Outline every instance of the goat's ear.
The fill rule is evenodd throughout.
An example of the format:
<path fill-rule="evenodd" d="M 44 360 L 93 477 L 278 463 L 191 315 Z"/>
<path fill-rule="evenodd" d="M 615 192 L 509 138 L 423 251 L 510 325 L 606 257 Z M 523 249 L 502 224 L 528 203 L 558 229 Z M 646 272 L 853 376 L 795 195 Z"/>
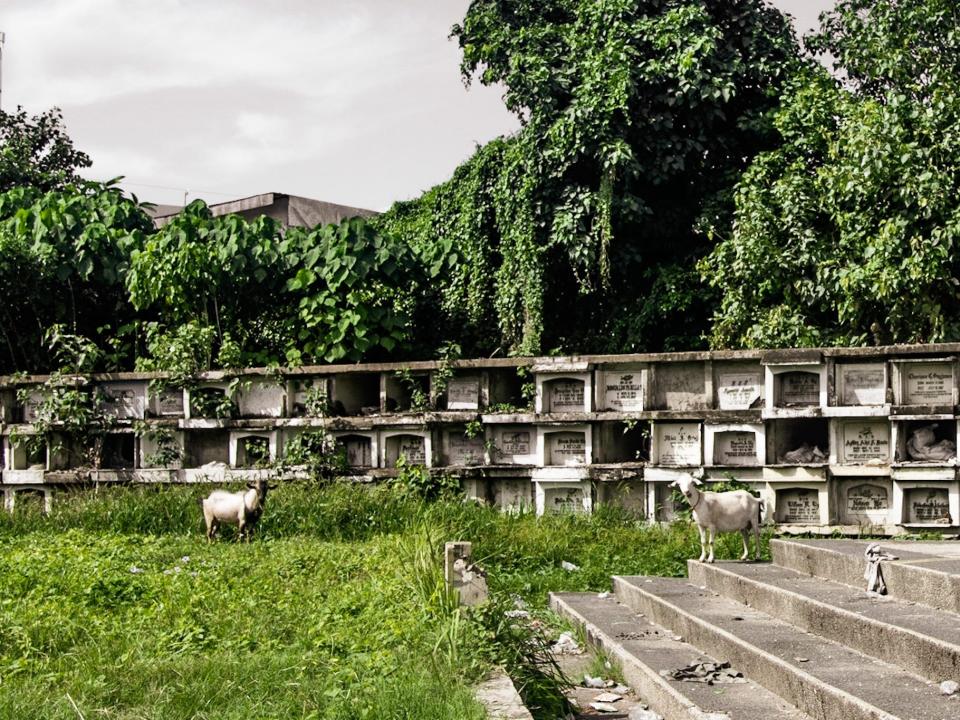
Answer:
<path fill-rule="evenodd" d="M 697 486 L 699 486 L 703 484 L 702 480 L 696 477 L 692 478 L 692 482 Z"/>
<path fill-rule="evenodd" d="M 667 487 L 679 487 L 679 484 L 677 480 L 670 482 Z"/>

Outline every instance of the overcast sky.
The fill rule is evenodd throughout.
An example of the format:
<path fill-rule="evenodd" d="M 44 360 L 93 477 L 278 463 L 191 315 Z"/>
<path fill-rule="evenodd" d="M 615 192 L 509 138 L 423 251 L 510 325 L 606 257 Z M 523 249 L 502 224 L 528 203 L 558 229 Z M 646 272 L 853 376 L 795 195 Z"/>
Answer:
<path fill-rule="evenodd" d="M 516 120 L 503 107 L 500 90 L 475 84 L 465 90 L 459 75 L 459 50 L 447 37 L 451 26 L 463 17 L 470 0 L 283 0 L 271 3 L 253 0 L 1 0 L 0 31 L 7 32 L 2 61 L 2 107 L 8 111 L 20 104 L 33 114 L 59 105 L 74 143 L 93 157 L 94 165 L 87 174 L 100 180 L 125 175 L 125 188 L 152 202 L 182 204 L 185 192 L 213 203 L 272 190 L 380 210 L 442 181 L 480 144 L 517 128 Z M 815 26 L 817 15 L 834 0 L 776 0 L 773 4 L 796 16 L 801 32 Z"/>

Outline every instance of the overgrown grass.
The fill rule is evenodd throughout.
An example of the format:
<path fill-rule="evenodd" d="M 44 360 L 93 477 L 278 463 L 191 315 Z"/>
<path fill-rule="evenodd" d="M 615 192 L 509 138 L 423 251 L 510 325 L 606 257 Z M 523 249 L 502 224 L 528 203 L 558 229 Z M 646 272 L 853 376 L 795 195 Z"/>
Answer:
<path fill-rule="evenodd" d="M 0 518 L 0 718 L 59 720 L 69 718 L 376 718 L 460 720 L 483 717 L 468 688 L 493 662 L 505 663 L 521 675 L 532 667 L 514 651 L 529 637 L 494 611 L 470 614 L 459 610 L 443 586 L 441 555 L 444 540 L 471 540 L 500 608 L 517 594 L 538 608 L 551 590 L 607 590 L 611 573 L 683 575 L 686 558 L 699 554 L 695 530 L 687 526 L 651 527 L 623 512 L 605 508 L 591 517 L 512 515 L 452 499 L 426 503 L 412 495 L 385 488 L 287 484 L 272 494 L 252 544 L 205 543 L 197 501 L 209 488 L 167 487 L 103 488 L 58 501 L 49 517 L 30 511 Z M 535 670 L 521 682 L 548 715 L 549 698 L 537 696 Z M 736 557 L 738 536 L 720 541 L 719 556 Z M 577 572 L 560 569 L 563 559 L 581 566 Z"/>

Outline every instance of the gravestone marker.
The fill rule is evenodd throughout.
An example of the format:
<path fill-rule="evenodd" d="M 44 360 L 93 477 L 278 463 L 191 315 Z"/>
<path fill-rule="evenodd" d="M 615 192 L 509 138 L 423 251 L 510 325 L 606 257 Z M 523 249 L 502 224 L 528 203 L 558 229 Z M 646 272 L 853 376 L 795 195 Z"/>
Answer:
<path fill-rule="evenodd" d="M 479 408 L 480 379 L 476 376 L 463 376 L 450 379 L 447 386 L 447 408 L 451 410 L 470 410 Z"/>
<path fill-rule="evenodd" d="M 842 445 L 840 451 L 840 462 L 845 463 L 888 463 L 890 456 L 890 435 L 889 424 L 882 422 L 866 422 L 862 423 L 844 423 L 842 427 Z"/>
<path fill-rule="evenodd" d="M 158 415 L 165 416 L 179 416 L 184 414 L 183 391 L 178 389 L 166 389 L 160 391 L 157 397 L 157 409 Z"/>
<path fill-rule="evenodd" d="M 721 465 L 749 466 L 757 464 L 756 433 L 747 431 L 718 432 L 715 438 L 714 463 Z"/>
<path fill-rule="evenodd" d="M 908 518 L 910 523 L 930 523 L 951 524 L 951 519 L 949 505 L 949 495 L 946 488 L 914 488 L 906 491 L 906 500 L 908 511 Z"/>
<path fill-rule="evenodd" d="M 882 405 L 886 402 L 885 369 L 883 364 L 872 364 L 868 365 L 838 365 L 841 391 L 840 404 L 846 406 Z"/>
<path fill-rule="evenodd" d="M 818 405 L 820 397 L 820 376 L 816 373 L 800 371 L 784 372 L 779 375 L 780 391 L 780 406 L 797 406 Z"/>
<path fill-rule="evenodd" d="M 584 433 L 575 432 L 567 433 L 551 433 L 547 435 L 548 441 L 548 464 L 555 465 L 580 465 L 585 463 L 586 446 Z"/>
<path fill-rule="evenodd" d="M 693 424 L 657 425 L 659 456 L 659 464 L 663 465 L 686 466 L 700 465 L 702 456 L 699 425 Z"/>
<path fill-rule="evenodd" d="M 448 462 L 452 465 L 471 465 L 484 463 L 484 443 L 481 437 L 469 438 L 461 432 L 453 431 L 448 434 Z"/>
<path fill-rule="evenodd" d="M 903 366 L 904 388 L 904 394 L 903 403 L 909 405 L 951 405 L 953 401 L 953 372 L 949 365 L 941 364 L 907 364 Z"/>
<path fill-rule="evenodd" d="M 817 490 L 795 488 L 782 490 L 777 492 L 777 501 L 781 522 L 792 524 L 820 524 L 820 511 L 819 494 Z"/>
<path fill-rule="evenodd" d="M 554 413 L 565 412 L 583 412 L 585 408 L 584 401 L 584 382 L 577 380 L 554 380 L 545 385 L 549 393 L 549 411 Z"/>
<path fill-rule="evenodd" d="M 417 436 L 401 436 L 398 449 L 399 455 L 404 457 L 409 465 L 426 465 L 425 445 L 424 438 Z"/>
<path fill-rule="evenodd" d="M 544 490 L 544 512 L 549 513 L 578 512 L 584 510 L 583 504 L 584 496 L 583 489 L 578 487 L 576 488 L 564 487 L 559 488 L 547 487 Z"/>
<path fill-rule="evenodd" d="M 341 440 L 346 456 L 347 464 L 351 467 L 369 467 L 372 465 L 371 458 L 371 442 L 369 438 L 358 436 L 345 436 Z"/>
<path fill-rule="evenodd" d="M 514 456 L 531 454 L 531 431 L 506 431 L 502 433 L 501 438 L 500 450 L 505 455 L 509 455 Z"/>
<path fill-rule="evenodd" d="M 623 411 L 643 411 L 643 390 L 640 371 L 631 371 L 627 372 L 605 372 L 605 406 L 609 409 Z"/>
<path fill-rule="evenodd" d="M 886 487 L 876 484 L 864 483 L 848 487 L 846 494 L 845 514 L 848 521 L 861 521 L 865 519 L 876 524 L 881 524 L 886 521 L 889 510 L 889 493 Z"/>
<path fill-rule="evenodd" d="M 723 410 L 741 410 L 751 408 L 761 395 L 761 387 L 759 374 L 754 373 L 727 373 L 719 375 L 717 391 L 719 408 Z"/>

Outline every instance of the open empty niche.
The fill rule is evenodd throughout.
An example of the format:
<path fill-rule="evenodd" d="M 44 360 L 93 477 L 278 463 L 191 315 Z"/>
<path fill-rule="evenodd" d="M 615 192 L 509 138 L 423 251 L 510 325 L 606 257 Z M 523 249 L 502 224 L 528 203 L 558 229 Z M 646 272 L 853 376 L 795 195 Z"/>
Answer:
<path fill-rule="evenodd" d="M 403 378 L 393 374 L 386 374 L 385 379 L 385 411 L 390 412 L 399 412 L 425 409 L 430 401 L 430 377 L 428 373 L 411 373 Z"/>
<path fill-rule="evenodd" d="M 780 523 L 787 524 L 820 525 L 821 521 L 820 496 L 819 490 L 812 488 L 794 488 L 775 489 L 776 521 Z"/>
<path fill-rule="evenodd" d="M 485 452 L 484 438 L 480 436 L 471 437 L 466 434 L 463 426 L 445 431 L 444 438 L 443 458 L 444 464 L 454 466 L 466 466 L 483 464 Z"/>
<path fill-rule="evenodd" d="M 6 453 L 4 468 L 12 470 L 45 469 L 47 461 L 47 453 L 46 446 L 42 444 L 35 448 L 23 443 L 18 444 L 8 437 L 4 445 Z"/>
<path fill-rule="evenodd" d="M 356 434 L 348 434 L 338 436 L 336 442 L 343 450 L 347 465 L 354 468 L 367 468 L 373 466 L 372 441 L 370 437 Z"/>
<path fill-rule="evenodd" d="M 648 461 L 650 457 L 650 426 L 648 422 L 635 422 L 627 423 L 619 421 L 602 423 L 598 426 L 600 443 L 595 452 L 602 463 L 619 463 Z"/>
<path fill-rule="evenodd" d="M 586 436 L 584 432 L 559 431 L 544 433 L 546 464 L 562 466 L 583 465 L 587 460 L 586 456 L 587 450 Z"/>
<path fill-rule="evenodd" d="M 328 415 L 347 415 L 345 409 L 339 413 L 334 412 L 329 396 L 327 378 L 298 378 L 289 381 L 287 388 L 291 417 L 314 417 Z"/>
<path fill-rule="evenodd" d="M 267 464 L 271 459 L 270 438 L 267 436 L 250 434 L 252 435 L 243 435 L 235 438 L 236 446 L 236 467 L 261 467 Z"/>
<path fill-rule="evenodd" d="M 355 416 L 376 414 L 380 412 L 380 373 L 345 373 L 334 376 L 331 380 L 331 414 L 337 416 Z"/>
<path fill-rule="evenodd" d="M 229 460 L 229 449 L 230 439 L 229 432 L 217 430 L 204 430 L 202 431 L 192 431 L 185 434 L 186 450 L 186 458 L 185 467 L 197 468 L 209 463 L 220 463 L 227 464 Z"/>
<path fill-rule="evenodd" d="M 947 419 L 943 420 L 926 420 L 900 421 L 897 425 L 897 445 L 894 459 L 899 463 L 920 462 L 927 463 L 953 463 L 956 458 L 957 425 L 955 420 Z"/>
<path fill-rule="evenodd" d="M 449 410 L 477 410 L 480 406 L 481 378 L 478 373 L 466 373 L 455 375 L 447 381 L 446 386 L 436 400 L 438 407 Z"/>
<path fill-rule="evenodd" d="M 229 418 L 235 414 L 235 405 L 228 395 L 226 387 L 216 386 L 207 386 L 190 390 L 190 413 L 192 418 Z"/>
<path fill-rule="evenodd" d="M 674 488 L 667 483 L 656 483 L 653 490 L 654 496 L 654 512 L 655 520 L 662 522 L 672 522 L 677 516 L 679 502 L 674 492 Z"/>
<path fill-rule="evenodd" d="M 136 437 L 131 433 L 114 433 L 105 435 L 101 456 L 101 468 L 106 469 L 131 469 L 135 466 L 136 448 Z"/>
<path fill-rule="evenodd" d="M 820 371 L 810 371 L 792 370 L 784 372 L 776 373 L 774 377 L 776 406 L 781 407 L 795 407 L 818 406 L 820 402 Z"/>
<path fill-rule="evenodd" d="M 957 520 L 950 515 L 949 491 L 943 487 L 915 487 L 904 490 L 903 511 L 903 522 L 907 524 L 916 524 L 953 525 Z"/>
<path fill-rule="evenodd" d="M 723 466 L 754 466 L 758 464 L 758 441 L 756 432 L 749 430 L 726 430 L 715 433 L 713 447 L 713 464 Z"/>
<path fill-rule="evenodd" d="M 488 370 L 489 388 L 489 408 L 494 411 L 510 409 L 523 409 L 529 404 L 529 399 L 523 397 L 523 387 L 524 381 L 517 373 L 517 368 L 495 368 Z"/>
<path fill-rule="evenodd" d="M 768 458 L 772 458 L 776 464 L 799 465 L 811 465 L 827 463 L 829 456 L 829 441 L 828 422 L 824 419 L 785 419 L 772 421 L 768 427 Z"/>
<path fill-rule="evenodd" d="M 542 383 L 543 400 L 542 409 L 544 413 L 586 412 L 585 398 L 585 381 L 574 378 L 563 377 L 554 379 L 546 380 Z"/>
<path fill-rule="evenodd" d="M 427 465 L 426 448 L 426 439 L 422 436 L 410 434 L 401 434 L 387 437 L 384 442 L 385 458 L 387 467 L 395 467 L 399 458 L 403 457 L 408 465 Z"/>

